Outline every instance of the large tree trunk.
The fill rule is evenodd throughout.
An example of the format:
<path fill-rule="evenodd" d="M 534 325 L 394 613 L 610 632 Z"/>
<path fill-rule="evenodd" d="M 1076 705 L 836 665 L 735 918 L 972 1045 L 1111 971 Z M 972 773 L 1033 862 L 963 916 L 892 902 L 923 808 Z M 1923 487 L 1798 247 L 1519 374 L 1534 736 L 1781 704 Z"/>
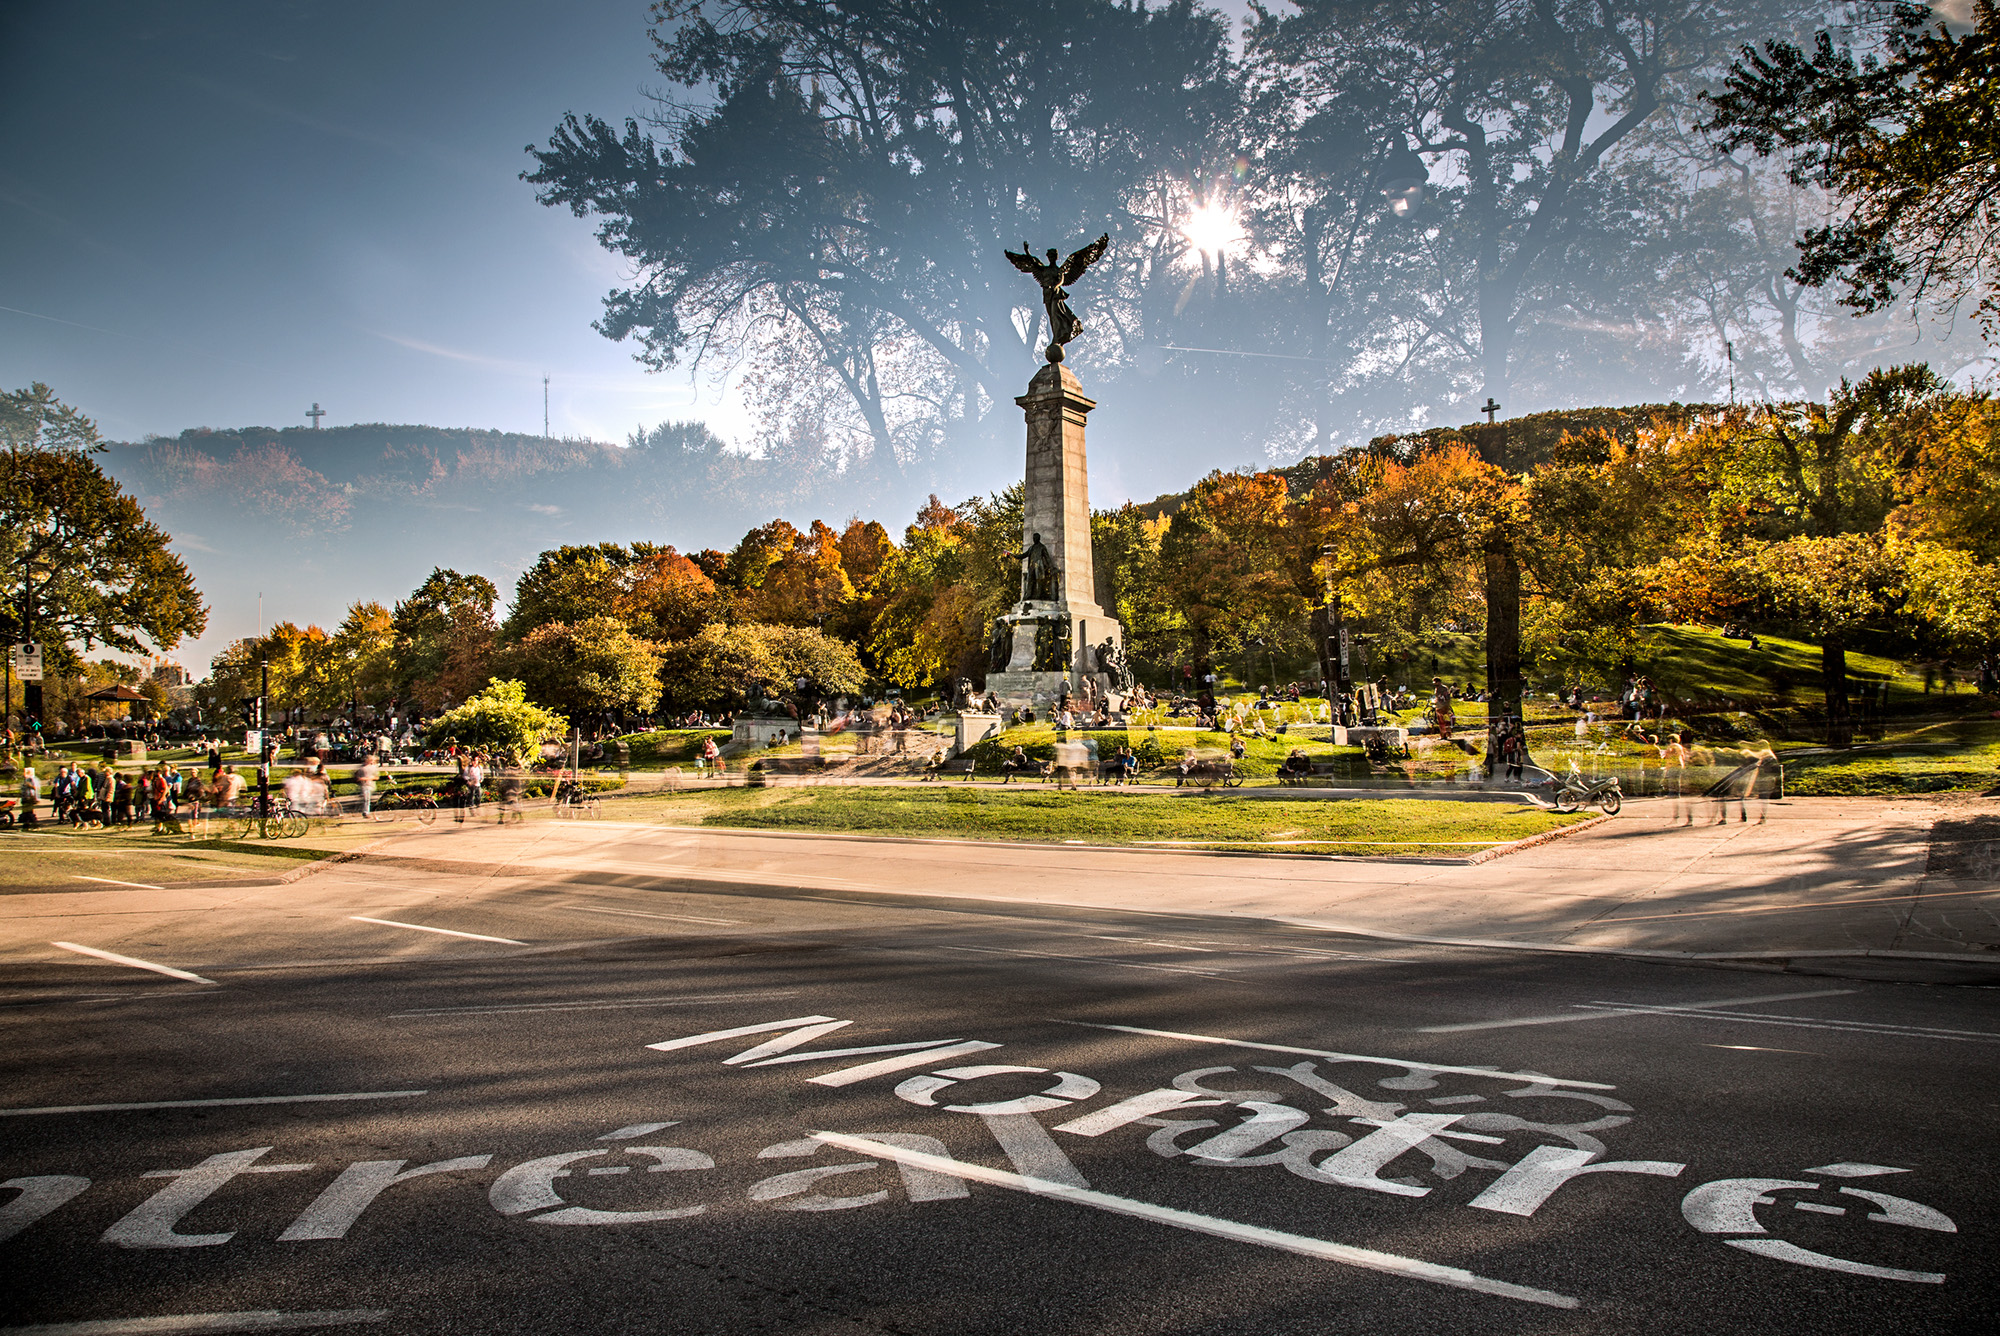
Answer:
<path fill-rule="evenodd" d="M 1827 717 L 1827 746 L 1846 748 L 1852 745 L 1852 722 L 1849 711 L 1847 666 L 1844 641 L 1829 636 L 1822 644 L 1822 667 L 1824 694 Z"/>
<path fill-rule="evenodd" d="M 1503 716 L 1521 717 L 1523 686 L 1520 661 L 1520 567 L 1512 544 L 1498 540 L 1485 549 L 1486 632 L 1485 637 L 1489 721 L 1488 756 L 1497 756 L 1497 736 L 1494 727 Z"/>

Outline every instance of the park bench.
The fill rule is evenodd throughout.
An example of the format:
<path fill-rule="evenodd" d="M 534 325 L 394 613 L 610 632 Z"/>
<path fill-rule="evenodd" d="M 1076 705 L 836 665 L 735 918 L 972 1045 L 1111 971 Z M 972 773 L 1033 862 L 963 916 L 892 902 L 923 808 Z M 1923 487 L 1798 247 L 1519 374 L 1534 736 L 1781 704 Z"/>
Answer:
<path fill-rule="evenodd" d="M 961 775 L 969 779 L 975 775 L 975 760 L 969 756 L 950 758 L 939 752 L 933 762 L 925 767 L 923 777 L 926 781 L 945 776 Z"/>
<path fill-rule="evenodd" d="M 763 758 L 751 764 L 748 773 L 748 782 L 753 786 L 763 785 L 777 777 L 796 777 L 805 778 L 817 775 L 824 770 L 824 759 L 819 756 L 782 756 Z"/>

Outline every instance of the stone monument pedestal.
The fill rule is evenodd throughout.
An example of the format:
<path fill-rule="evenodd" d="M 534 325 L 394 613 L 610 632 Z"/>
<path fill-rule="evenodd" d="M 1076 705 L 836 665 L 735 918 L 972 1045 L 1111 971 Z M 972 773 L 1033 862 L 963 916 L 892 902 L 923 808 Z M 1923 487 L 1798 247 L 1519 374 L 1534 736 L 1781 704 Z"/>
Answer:
<path fill-rule="evenodd" d="M 801 733 L 801 721 L 783 716 L 738 716 L 733 723 L 730 747 L 749 750 L 784 744 Z"/>

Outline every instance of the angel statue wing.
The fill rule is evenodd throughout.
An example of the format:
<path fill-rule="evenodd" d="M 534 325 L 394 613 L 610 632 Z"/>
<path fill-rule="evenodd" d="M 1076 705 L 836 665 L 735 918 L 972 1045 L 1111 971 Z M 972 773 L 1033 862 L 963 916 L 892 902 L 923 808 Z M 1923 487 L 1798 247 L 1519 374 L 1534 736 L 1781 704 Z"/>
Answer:
<path fill-rule="evenodd" d="M 1035 278 L 1039 281 L 1044 281 L 1049 267 L 1035 257 L 1025 241 L 1021 252 L 1003 251 L 1004 255 L 1018 270 Z"/>
<path fill-rule="evenodd" d="M 1107 252 L 1109 240 L 1107 233 L 1070 255 L 1062 264 L 1060 282 L 1064 287 L 1075 282 L 1088 268 Z"/>

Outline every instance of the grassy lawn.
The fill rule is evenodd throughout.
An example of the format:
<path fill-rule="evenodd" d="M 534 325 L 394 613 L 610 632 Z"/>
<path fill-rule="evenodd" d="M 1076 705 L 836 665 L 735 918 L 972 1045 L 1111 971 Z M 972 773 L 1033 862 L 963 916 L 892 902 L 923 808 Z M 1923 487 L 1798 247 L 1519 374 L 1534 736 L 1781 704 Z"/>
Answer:
<path fill-rule="evenodd" d="M 630 763 L 633 768 L 650 769 L 676 765 L 692 765 L 699 755 L 703 739 L 714 737 L 718 746 L 726 744 L 732 735 L 728 729 L 666 729 L 629 735 L 606 741 L 607 751 L 615 751 L 614 742 L 623 741 L 630 745 Z"/>
<path fill-rule="evenodd" d="M 1809 704 L 1820 702 L 1821 651 L 1818 645 L 1760 634 L 1758 650 L 1752 651 L 1747 640 L 1723 639 L 1717 628 L 1683 625 L 1661 625 L 1643 629 L 1643 648 L 1634 656 L 1640 672 L 1656 681 L 1671 697 L 1701 702 L 1763 702 L 1793 700 Z M 1898 661 L 1850 650 L 1847 656 L 1848 674 L 1856 683 L 1890 681 L 1892 706 L 1908 704 L 1923 698 L 1921 677 L 1909 675 Z"/>
<path fill-rule="evenodd" d="M 302 846 L 319 841 L 272 841 L 267 849 L 229 842 L 149 835 L 150 824 L 139 825 L 130 832 L 45 828 L 46 832 L 11 831 L 0 834 L 0 891 L 40 889 L 85 889 L 93 881 L 103 890 L 115 890 L 117 881 L 157 886 L 283 875 L 322 853 Z"/>
<path fill-rule="evenodd" d="M 1856 748 L 1847 752 L 1785 756 L 1788 792 L 1802 796 L 1839 796 L 1938 792 L 1954 790 L 1989 791 L 2000 785 L 2000 720 L 1960 720 L 1895 730 L 1881 745 Z"/>
<path fill-rule="evenodd" d="M 714 791 L 621 804 L 620 812 L 644 813 L 665 823 L 737 828 L 1125 845 L 1188 845 L 1206 848 L 1268 848 L 1288 851 L 1382 855 L 1461 855 L 1586 819 L 1589 813 L 1563 817 L 1525 806 L 1409 800 L 1271 801 L 1222 796 L 1001 791 L 986 787 L 947 786 L 936 788 L 796 788 Z"/>

